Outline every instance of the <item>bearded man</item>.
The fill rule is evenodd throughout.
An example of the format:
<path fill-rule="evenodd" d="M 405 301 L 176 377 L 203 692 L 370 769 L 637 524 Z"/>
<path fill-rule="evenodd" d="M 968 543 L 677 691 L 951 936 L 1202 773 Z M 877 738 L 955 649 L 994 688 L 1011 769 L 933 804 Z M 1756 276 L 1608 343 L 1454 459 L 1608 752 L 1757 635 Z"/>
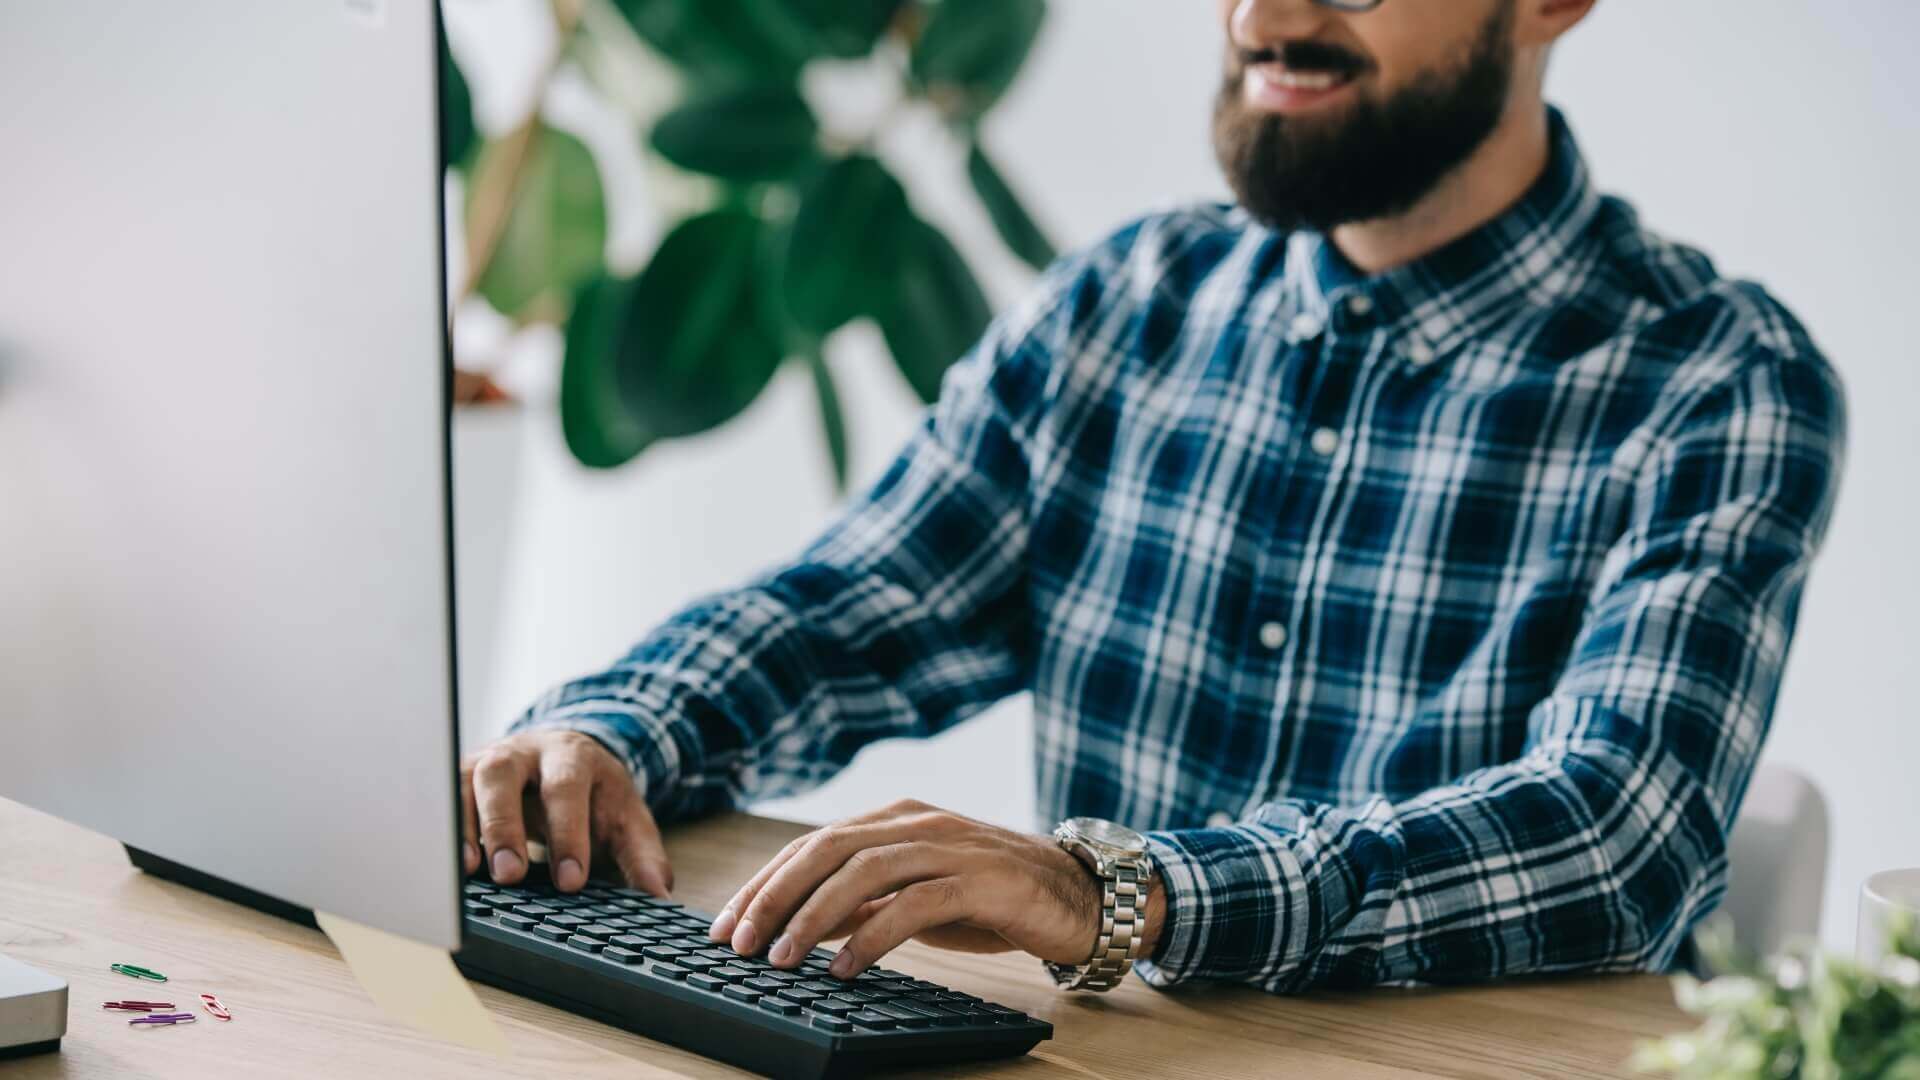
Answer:
<path fill-rule="evenodd" d="M 1065 988 L 1110 989 L 1136 965 L 1154 986 L 1218 979 L 1280 990 L 1669 966 L 1725 889 L 1727 838 L 1767 731 L 1805 580 L 1828 521 L 1841 468 L 1845 415 L 1837 379 L 1799 323 L 1756 284 L 1722 278 L 1703 254 L 1643 231 L 1627 203 L 1596 193 L 1568 122 L 1542 96 L 1550 52 L 1595 0 L 1221 0 L 1229 47 L 1212 132 L 1235 202 L 1153 215 L 1058 263 L 949 375 L 942 396 L 884 477 L 792 562 L 678 613 L 610 670 L 561 686 L 466 766 L 466 865 L 510 884 L 525 875 L 530 828 L 544 836 L 560 888 L 581 888 L 595 859 L 655 893 L 672 885 L 656 825 L 818 785 L 875 739 L 931 736 L 1017 691 L 1033 694 L 1039 803 L 1055 833 L 1020 834 L 907 801 L 807 834 L 744 883 L 712 927 L 713 939 L 791 968 L 819 943 L 844 937 L 832 973 L 850 978 L 911 937 L 958 950 L 1024 949 Z"/>

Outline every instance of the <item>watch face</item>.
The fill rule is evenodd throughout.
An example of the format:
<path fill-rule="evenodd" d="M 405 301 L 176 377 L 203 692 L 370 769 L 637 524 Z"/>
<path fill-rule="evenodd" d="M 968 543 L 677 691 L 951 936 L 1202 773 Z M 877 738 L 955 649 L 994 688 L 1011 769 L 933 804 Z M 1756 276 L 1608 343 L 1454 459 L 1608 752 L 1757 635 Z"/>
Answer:
<path fill-rule="evenodd" d="M 1063 826 L 1090 843 L 1113 850 L 1117 854 L 1139 855 L 1145 853 L 1147 847 L 1146 838 L 1136 831 L 1103 819 L 1087 817 L 1075 817 L 1062 822 Z"/>

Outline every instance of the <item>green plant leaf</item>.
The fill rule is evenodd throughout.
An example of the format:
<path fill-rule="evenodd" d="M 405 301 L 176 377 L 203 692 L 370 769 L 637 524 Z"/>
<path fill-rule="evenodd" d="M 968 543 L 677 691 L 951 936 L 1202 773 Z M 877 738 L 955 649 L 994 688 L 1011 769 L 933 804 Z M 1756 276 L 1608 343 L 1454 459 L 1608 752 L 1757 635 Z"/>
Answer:
<path fill-rule="evenodd" d="M 698 85 L 709 86 L 761 83 L 791 84 L 814 48 L 805 27 L 783 9 L 784 0 L 616 0 L 617 5 L 643 39 L 674 62 Z"/>
<path fill-rule="evenodd" d="M 823 436 L 829 456 L 836 494 L 844 494 L 848 488 L 849 465 L 848 441 L 844 416 L 832 374 L 821 352 L 817 349 L 808 353 L 805 359 L 813 379 L 821 420 Z"/>
<path fill-rule="evenodd" d="M 935 5 L 911 56 L 911 73 L 918 85 L 951 116 L 964 119 L 976 118 L 992 107 L 1013 83 L 1032 48 L 1046 15 L 1046 0 L 943 0 Z"/>
<path fill-rule="evenodd" d="M 477 139 L 477 131 L 470 90 L 457 64 L 452 57 L 444 31 L 439 36 L 441 127 L 441 154 L 443 169 L 464 169 Z"/>
<path fill-rule="evenodd" d="M 856 154 L 833 163 L 807 186 L 791 228 L 782 285 L 788 312 L 801 328 L 823 337 L 855 317 L 875 313 L 890 290 L 899 259 L 897 245 L 913 217 L 904 188 L 877 159 Z"/>
<path fill-rule="evenodd" d="M 914 218 L 905 229 L 899 251 L 901 258 L 889 298 L 878 314 L 878 321 L 897 366 L 921 400 L 929 403 L 937 399 L 942 376 L 951 365 L 977 343 L 990 322 L 993 310 L 966 262 L 943 233 L 931 225 Z"/>
<path fill-rule="evenodd" d="M 651 133 L 652 146 L 666 158 L 684 168 L 738 182 L 785 179 L 797 175 L 817 160 L 817 124 L 809 107 L 793 87 L 781 85 L 732 87 L 698 97 L 662 117 Z"/>
<path fill-rule="evenodd" d="M 616 365 L 622 329 L 635 284 L 633 279 L 595 278 L 576 294 L 567 328 L 560 391 L 560 407 L 563 433 L 570 452 L 585 466 L 601 469 L 615 468 L 636 457 L 653 439 L 628 411 L 619 392 Z"/>
<path fill-rule="evenodd" d="M 907 0 L 785 0 L 785 7 L 811 31 L 817 51 L 829 56 L 844 58 L 857 58 L 869 55 Z"/>
<path fill-rule="evenodd" d="M 607 235 L 607 214 L 599 172 L 591 152 L 575 137 L 549 127 L 538 131 L 505 227 L 477 289 L 501 313 L 518 317 L 546 298 L 565 298 L 602 268 Z M 499 142 L 483 146 L 476 172 L 490 171 L 489 155 L 512 152 L 511 143 Z"/>
<path fill-rule="evenodd" d="M 1014 254 L 1035 269 L 1043 269 L 1057 258 L 1057 251 L 1025 208 L 1022 202 L 976 140 L 970 145 L 967 168 L 969 178 L 1003 241 Z"/>
<path fill-rule="evenodd" d="M 785 355 L 780 340 L 763 317 L 761 251 L 768 230 L 755 216 L 738 209 L 720 209 L 685 221 L 671 232 L 639 278 L 624 319 L 616 364 L 619 391 L 628 411 L 646 432 L 664 438 L 692 435 L 716 427 L 742 412 L 764 388 Z"/>

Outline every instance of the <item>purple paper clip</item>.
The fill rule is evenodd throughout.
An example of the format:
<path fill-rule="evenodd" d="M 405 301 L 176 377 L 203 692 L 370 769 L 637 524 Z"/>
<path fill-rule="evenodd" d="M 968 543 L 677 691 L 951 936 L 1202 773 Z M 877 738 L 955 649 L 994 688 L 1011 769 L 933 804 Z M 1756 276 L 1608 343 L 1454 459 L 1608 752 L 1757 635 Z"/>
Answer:
<path fill-rule="evenodd" d="M 156 1025 L 171 1026 L 176 1024 L 197 1022 L 195 1015 L 189 1012 L 178 1012 L 150 1015 L 128 1020 L 128 1025 Z"/>

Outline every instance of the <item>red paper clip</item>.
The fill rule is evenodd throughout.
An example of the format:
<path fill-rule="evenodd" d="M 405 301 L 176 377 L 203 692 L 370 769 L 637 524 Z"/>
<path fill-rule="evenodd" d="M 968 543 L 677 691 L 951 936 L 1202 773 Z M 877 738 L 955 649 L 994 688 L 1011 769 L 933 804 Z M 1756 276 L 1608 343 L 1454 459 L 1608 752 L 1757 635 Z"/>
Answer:
<path fill-rule="evenodd" d="M 214 994 L 201 994 L 200 997 L 206 1010 L 217 1019 L 229 1022 L 232 1018 L 230 1013 L 224 1005 Z"/>

